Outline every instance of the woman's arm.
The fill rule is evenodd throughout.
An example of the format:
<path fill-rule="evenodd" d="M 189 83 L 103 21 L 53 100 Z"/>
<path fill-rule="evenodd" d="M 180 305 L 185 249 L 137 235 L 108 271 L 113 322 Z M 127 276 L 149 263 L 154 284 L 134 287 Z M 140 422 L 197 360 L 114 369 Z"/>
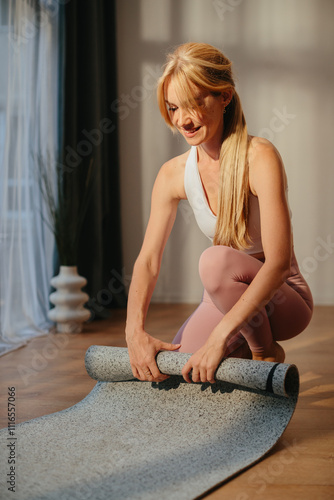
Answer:
<path fill-rule="evenodd" d="M 150 217 L 142 247 L 139 255 L 135 263 L 132 279 L 129 291 L 126 326 L 125 331 L 133 375 L 141 380 L 158 381 L 164 380 L 167 376 L 163 375 L 158 369 L 155 359 L 158 350 L 174 350 L 181 346 L 163 342 L 150 336 L 145 330 L 145 321 L 149 305 L 159 274 L 163 251 L 175 221 L 178 203 L 182 196 L 183 182 L 182 170 L 176 158 L 167 163 L 161 168 L 154 185 L 152 193 Z"/>
<path fill-rule="evenodd" d="M 228 340 L 256 315 L 270 300 L 289 275 L 292 249 L 292 242 L 290 216 L 285 193 L 286 181 L 284 169 L 281 158 L 272 144 L 265 140 L 254 138 L 251 146 L 249 155 L 250 169 L 250 187 L 253 193 L 258 197 L 260 210 L 262 243 L 265 257 L 265 262 L 247 289 L 214 330 L 203 347 L 196 352 L 184 367 L 182 372 L 185 379 L 190 382 L 189 372 L 192 368 L 195 375 L 192 381 L 214 382 L 214 373 L 224 354 Z"/>

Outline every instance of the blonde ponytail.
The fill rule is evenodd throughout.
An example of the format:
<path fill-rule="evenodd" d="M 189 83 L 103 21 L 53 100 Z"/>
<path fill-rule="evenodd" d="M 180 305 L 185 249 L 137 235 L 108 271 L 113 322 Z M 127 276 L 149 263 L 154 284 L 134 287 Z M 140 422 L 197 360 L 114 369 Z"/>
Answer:
<path fill-rule="evenodd" d="M 226 109 L 227 111 L 224 123 L 224 132 L 223 141 L 220 153 L 220 176 L 218 202 L 218 208 L 216 230 L 214 241 L 214 245 L 226 245 L 238 249 L 244 249 L 250 246 L 249 236 L 247 227 L 248 213 L 249 183 L 247 153 L 248 151 L 248 137 L 247 128 L 240 101 L 238 94 L 235 92 L 231 102 Z"/>

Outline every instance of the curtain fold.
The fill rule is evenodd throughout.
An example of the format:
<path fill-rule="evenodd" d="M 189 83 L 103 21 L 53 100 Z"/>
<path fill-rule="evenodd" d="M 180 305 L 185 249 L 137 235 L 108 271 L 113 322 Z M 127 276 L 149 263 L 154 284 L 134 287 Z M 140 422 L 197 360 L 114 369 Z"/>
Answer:
<path fill-rule="evenodd" d="M 112 109 L 117 97 L 116 72 L 116 43 L 115 0 L 72 0 L 64 5 L 65 29 L 65 41 L 64 112 L 63 163 L 67 171 L 66 194 L 74 199 L 80 199 L 87 170 L 92 160 L 95 173 L 92 196 L 88 207 L 80 238 L 78 261 L 78 271 L 89 281 L 85 290 L 91 297 L 88 306 L 94 318 L 108 316 L 108 310 L 115 307 L 124 307 L 126 303 L 125 283 L 122 277 L 122 258 L 120 216 L 117 115 Z"/>
<path fill-rule="evenodd" d="M 52 258 L 54 238 L 42 220 L 42 214 L 46 213 L 38 183 L 38 168 L 36 157 L 42 155 L 55 156 L 58 146 L 58 2 L 39 2 L 31 0 L 9 0 L 1 3 L 1 49 L 2 77 L 0 83 L 0 148 L 0 177 L 0 323 L 1 327 L 0 342 L 0 354 L 24 345 L 30 337 L 46 333 L 51 325 L 47 318 L 49 287 L 49 281 L 52 274 Z M 5 21 L 4 13 L 9 15 Z"/>

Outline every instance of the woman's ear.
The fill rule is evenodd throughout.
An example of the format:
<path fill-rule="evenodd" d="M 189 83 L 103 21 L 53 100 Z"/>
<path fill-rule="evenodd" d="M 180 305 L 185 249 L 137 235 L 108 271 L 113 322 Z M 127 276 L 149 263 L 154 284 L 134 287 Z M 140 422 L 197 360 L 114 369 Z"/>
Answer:
<path fill-rule="evenodd" d="M 222 102 L 225 107 L 229 104 L 233 96 L 233 94 L 232 90 L 229 90 L 222 92 Z"/>

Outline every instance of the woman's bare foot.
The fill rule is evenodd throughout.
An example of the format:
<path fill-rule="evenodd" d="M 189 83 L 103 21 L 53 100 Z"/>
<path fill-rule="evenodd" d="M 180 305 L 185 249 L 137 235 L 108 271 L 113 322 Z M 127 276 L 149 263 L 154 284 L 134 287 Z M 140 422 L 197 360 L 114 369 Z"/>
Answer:
<path fill-rule="evenodd" d="M 257 360 L 275 362 L 283 363 L 285 359 L 285 352 L 283 348 L 276 342 L 273 342 L 269 348 L 267 349 L 262 353 L 256 353 L 252 352 L 252 358 L 253 360 Z"/>

